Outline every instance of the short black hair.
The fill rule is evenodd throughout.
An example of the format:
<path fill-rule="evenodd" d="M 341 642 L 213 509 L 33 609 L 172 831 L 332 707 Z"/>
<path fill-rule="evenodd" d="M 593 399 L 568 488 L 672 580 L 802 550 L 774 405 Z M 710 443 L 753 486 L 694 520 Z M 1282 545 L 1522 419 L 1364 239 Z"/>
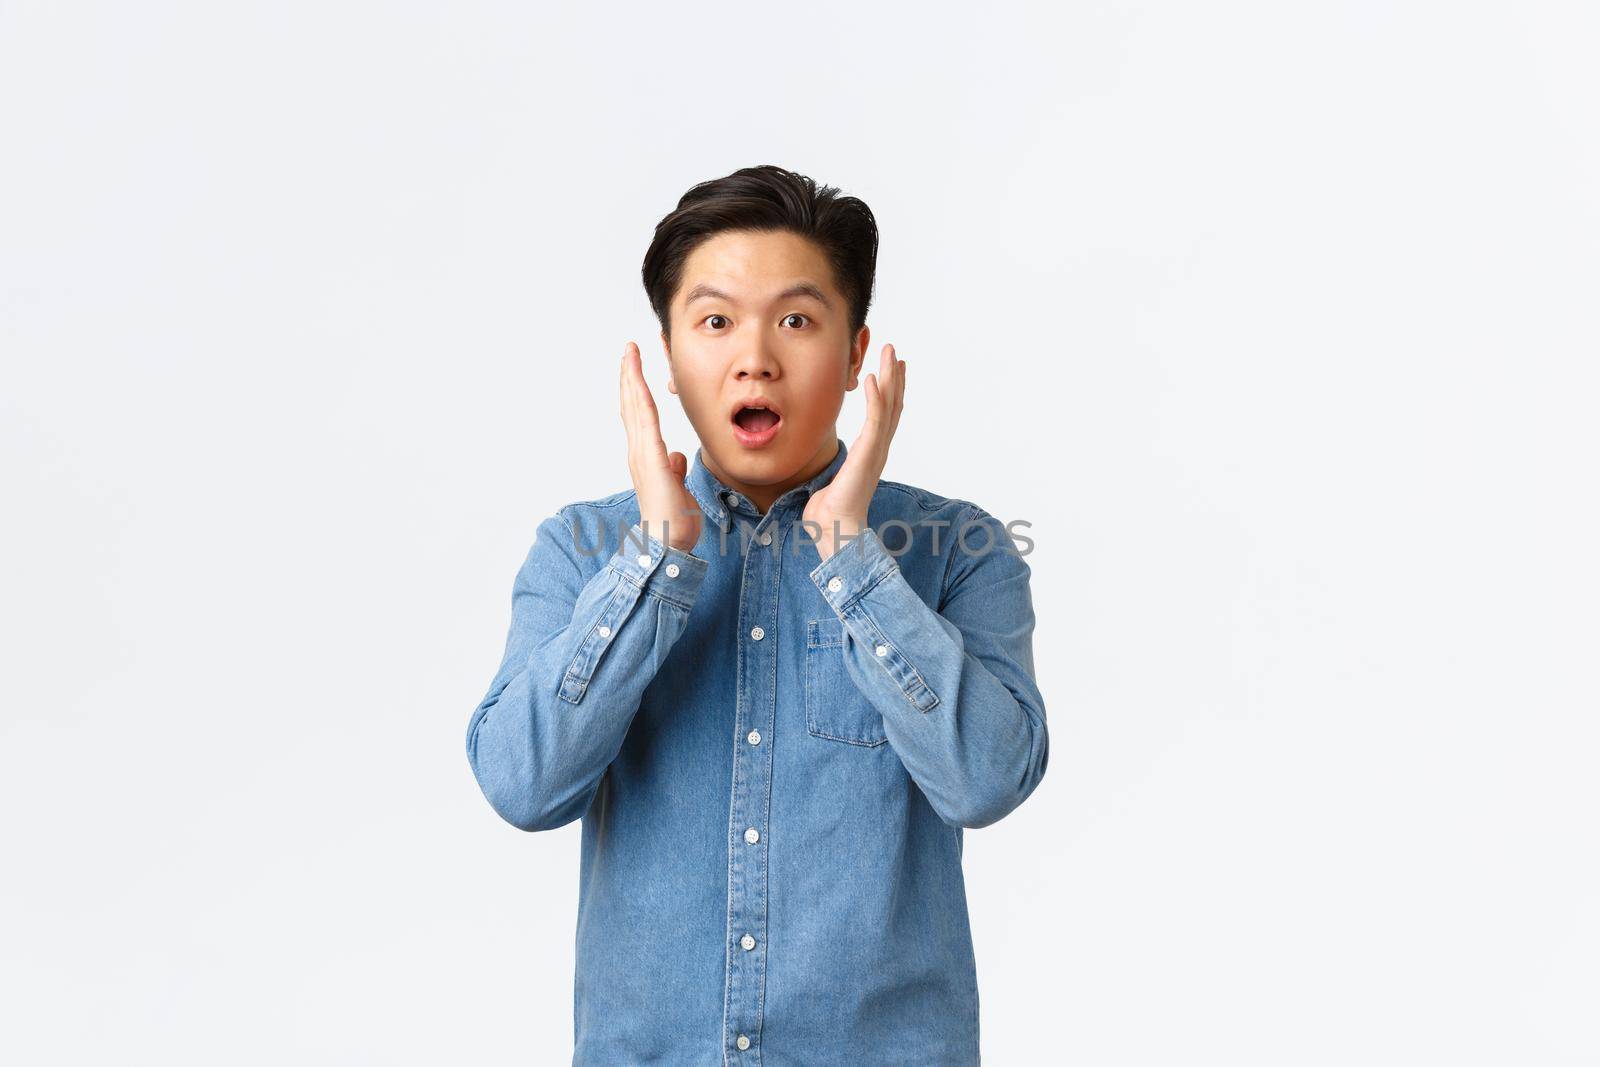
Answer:
<path fill-rule="evenodd" d="M 764 165 L 741 168 L 728 175 L 696 184 L 681 197 L 676 208 L 657 223 L 653 239 L 643 261 L 642 278 L 651 305 L 669 342 L 671 302 L 681 283 L 684 263 L 695 248 L 716 234 L 729 230 L 789 231 L 816 242 L 834 268 L 835 283 L 849 304 L 851 341 L 865 323 L 873 293 L 879 237 L 875 217 L 866 203 L 856 197 L 839 195 L 839 189 L 778 166 Z"/>

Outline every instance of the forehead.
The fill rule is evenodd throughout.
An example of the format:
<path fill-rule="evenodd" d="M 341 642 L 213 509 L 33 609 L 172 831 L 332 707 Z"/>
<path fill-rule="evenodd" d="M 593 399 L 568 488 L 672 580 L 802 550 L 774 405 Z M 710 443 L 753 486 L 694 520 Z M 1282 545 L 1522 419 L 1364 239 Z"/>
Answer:
<path fill-rule="evenodd" d="M 696 247 L 685 260 L 676 304 L 683 308 L 698 286 L 711 287 L 738 301 L 757 303 L 771 299 L 799 283 L 811 283 L 831 299 L 838 299 L 832 268 L 820 246 L 808 239 L 788 231 L 763 232 L 728 231 L 715 235 Z"/>

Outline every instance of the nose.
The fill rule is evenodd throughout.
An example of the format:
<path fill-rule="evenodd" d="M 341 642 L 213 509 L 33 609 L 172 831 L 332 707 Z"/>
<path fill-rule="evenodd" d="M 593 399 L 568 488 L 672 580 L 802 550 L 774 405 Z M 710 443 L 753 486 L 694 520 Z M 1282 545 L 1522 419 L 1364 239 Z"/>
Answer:
<path fill-rule="evenodd" d="M 754 378 L 768 380 L 776 377 L 779 372 L 779 366 L 776 359 L 765 340 L 758 339 L 743 350 L 734 362 L 733 369 L 736 379 L 743 380 Z"/>

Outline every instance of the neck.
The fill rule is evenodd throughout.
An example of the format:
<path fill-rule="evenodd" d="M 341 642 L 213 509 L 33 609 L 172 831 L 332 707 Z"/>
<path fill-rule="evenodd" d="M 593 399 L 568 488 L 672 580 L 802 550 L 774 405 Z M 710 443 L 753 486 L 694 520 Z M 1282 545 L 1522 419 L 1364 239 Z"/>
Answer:
<path fill-rule="evenodd" d="M 746 496 L 764 515 L 774 502 L 791 489 L 813 478 L 828 466 L 838 454 L 839 444 L 836 432 L 833 432 L 800 470 L 782 481 L 768 484 L 752 484 L 743 482 L 725 473 L 707 451 L 703 455 L 703 460 L 708 471 L 722 483 Z"/>

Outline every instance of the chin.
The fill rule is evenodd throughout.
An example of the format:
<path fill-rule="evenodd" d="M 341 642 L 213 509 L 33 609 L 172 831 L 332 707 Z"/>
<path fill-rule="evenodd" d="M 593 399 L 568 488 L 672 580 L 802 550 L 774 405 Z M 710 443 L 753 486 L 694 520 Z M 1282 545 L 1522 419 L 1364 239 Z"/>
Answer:
<path fill-rule="evenodd" d="M 803 470 L 829 437 L 824 431 L 812 440 L 805 440 L 799 435 L 785 433 L 786 439 L 774 441 L 772 446 L 758 449 L 747 448 L 734 440 L 708 445 L 701 438 L 706 452 L 729 478 L 750 485 L 769 485 L 790 479 Z M 785 431 L 791 431 L 794 427 L 784 427 Z"/>
<path fill-rule="evenodd" d="M 775 483 L 791 477 L 805 467 L 811 453 L 790 453 L 794 450 L 751 452 L 735 447 L 716 456 L 721 467 L 729 476 L 747 484 L 760 485 Z"/>

